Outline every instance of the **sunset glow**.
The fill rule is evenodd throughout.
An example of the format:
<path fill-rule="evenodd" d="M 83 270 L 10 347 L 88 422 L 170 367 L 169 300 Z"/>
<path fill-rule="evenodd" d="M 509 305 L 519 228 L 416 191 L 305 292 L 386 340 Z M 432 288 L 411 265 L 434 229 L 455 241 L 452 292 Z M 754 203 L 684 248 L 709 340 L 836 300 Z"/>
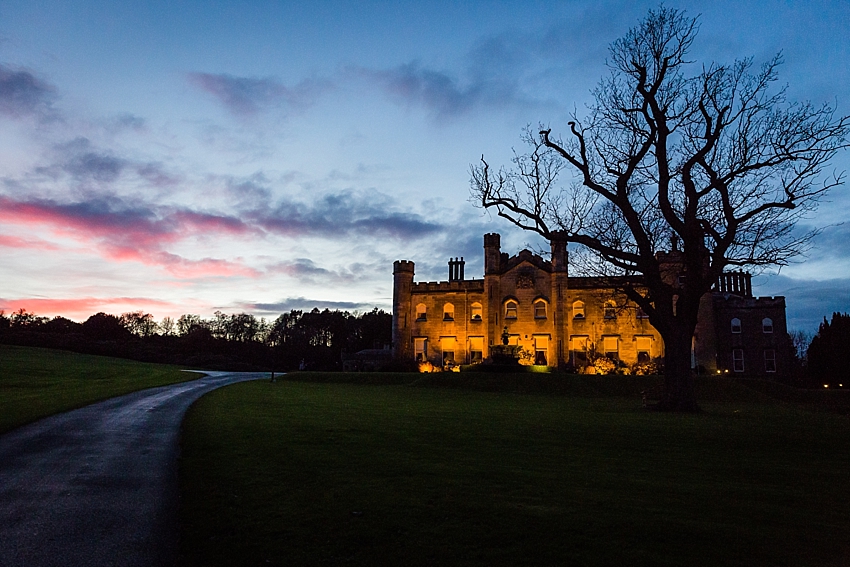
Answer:
<path fill-rule="evenodd" d="M 507 250 L 543 244 L 469 203 L 469 167 L 485 154 L 492 164 L 509 163 L 523 127 L 540 123 L 564 133 L 572 110 L 580 114 L 606 68 L 607 47 L 658 2 L 418 3 L 387 4 L 236 2 L 32 2 L 17 0 L 0 4 L 0 307 L 80 320 L 96 312 L 148 311 L 157 317 L 244 311 L 267 317 L 292 309 L 327 308 L 350 310 L 390 309 L 393 260 L 416 258 L 417 281 L 445 280 L 447 258 L 465 256 L 468 278 L 483 274 L 481 234 L 500 231 Z M 693 50 L 698 64 L 753 56 L 757 65 L 781 50 L 785 59 L 778 82 L 788 84 L 788 99 L 835 104 L 840 114 L 850 114 L 850 41 L 846 33 L 850 4 L 831 2 L 764 2 L 674 3 L 700 18 L 701 30 Z M 850 306 L 850 223 L 850 190 L 840 186 L 806 224 L 825 228 L 802 263 L 756 277 L 756 295 L 786 295 L 789 328 L 814 331 L 822 317 Z M 850 155 L 845 150 L 824 174 L 850 170 Z"/>

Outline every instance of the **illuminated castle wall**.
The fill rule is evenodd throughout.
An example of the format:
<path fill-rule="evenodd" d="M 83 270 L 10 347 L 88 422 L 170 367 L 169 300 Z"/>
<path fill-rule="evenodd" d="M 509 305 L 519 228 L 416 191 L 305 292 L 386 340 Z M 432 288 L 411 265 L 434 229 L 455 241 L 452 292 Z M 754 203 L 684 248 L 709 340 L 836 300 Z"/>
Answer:
<path fill-rule="evenodd" d="M 484 239 L 484 279 L 464 279 L 464 259 L 451 259 L 447 282 L 414 282 L 414 262 L 402 260 L 394 262 L 393 325 L 393 347 L 396 358 L 428 361 L 436 366 L 475 363 L 489 357 L 490 347 L 501 343 L 506 328 L 510 344 L 521 345 L 528 363 L 561 366 L 570 365 L 583 372 L 594 352 L 630 365 L 662 357 L 665 349 L 661 337 L 636 305 L 597 278 L 568 277 L 566 242 L 553 240 L 549 260 L 525 250 L 514 256 L 501 252 L 499 234 L 485 234 Z M 724 274 L 715 291 L 704 297 L 694 344 L 693 365 L 709 372 L 743 372 L 750 375 L 780 375 L 788 366 L 784 298 L 752 298 L 749 273 Z M 659 260 L 674 262 L 673 253 L 659 255 Z M 640 278 L 632 278 L 632 283 L 640 285 Z"/>

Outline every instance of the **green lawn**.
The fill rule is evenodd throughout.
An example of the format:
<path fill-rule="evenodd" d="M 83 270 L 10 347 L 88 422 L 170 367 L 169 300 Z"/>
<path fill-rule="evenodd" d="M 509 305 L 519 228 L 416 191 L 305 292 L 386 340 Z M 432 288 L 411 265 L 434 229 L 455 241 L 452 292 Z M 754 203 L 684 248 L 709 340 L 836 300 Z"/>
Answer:
<path fill-rule="evenodd" d="M 570 378 L 558 392 L 575 395 L 540 395 L 473 391 L 451 387 L 451 376 L 423 379 L 416 385 L 362 385 L 324 382 L 347 380 L 346 375 L 303 377 L 314 381 L 250 382 L 225 387 L 202 398 L 191 409 L 185 422 L 181 465 L 182 519 L 181 565 L 725 565 L 837 566 L 850 564 L 850 421 L 846 416 L 810 412 L 726 380 L 700 383 L 704 412 L 698 415 L 670 415 L 645 411 L 635 390 L 646 386 L 635 380 L 616 387 L 616 377 Z M 492 377 L 465 378 L 480 390 L 493 389 Z M 528 377 L 517 379 L 512 389 L 529 390 Z M 373 381 L 402 382 L 404 377 L 376 377 Z"/>
<path fill-rule="evenodd" d="M 0 345 L 0 433 L 46 416 L 76 408 L 101 400 L 138 390 L 197 378 L 199 374 L 183 372 L 176 366 L 144 363 L 107 357 L 85 355 L 58 350 Z"/>

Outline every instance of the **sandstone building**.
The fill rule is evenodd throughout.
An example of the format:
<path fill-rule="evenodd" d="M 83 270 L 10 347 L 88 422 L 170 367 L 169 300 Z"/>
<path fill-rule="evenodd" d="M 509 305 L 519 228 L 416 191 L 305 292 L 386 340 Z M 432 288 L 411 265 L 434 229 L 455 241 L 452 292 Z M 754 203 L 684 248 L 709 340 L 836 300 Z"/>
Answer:
<path fill-rule="evenodd" d="M 396 358 L 413 359 L 439 366 L 474 364 L 489 358 L 491 346 L 502 344 L 505 332 L 510 344 L 521 346 L 524 363 L 571 368 L 581 372 L 594 372 L 603 357 L 624 371 L 664 357 L 664 342 L 639 308 L 598 278 L 568 276 L 566 243 L 553 241 L 549 260 L 524 249 L 514 257 L 501 252 L 499 234 L 485 234 L 484 239 L 484 279 L 465 279 L 463 259 L 451 259 L 447 282 L 414 282 L 414 262 L 403 260 L 394 262 L 393 315 L 393 351 Z M 784 373 L 790 363 L 786 326 L 784 297 L 753 298 L 749 273 L 733 272 L 722 275 L 714 290 L 704 297 L 693 346 L 692 367 L 704 373 L 726 372 L 769 377 Z M 668 263 L 674 278 L 679 252 L 659 253 L 659 260 Z M 638 276 L 630 281 L 639 286 Z"/>

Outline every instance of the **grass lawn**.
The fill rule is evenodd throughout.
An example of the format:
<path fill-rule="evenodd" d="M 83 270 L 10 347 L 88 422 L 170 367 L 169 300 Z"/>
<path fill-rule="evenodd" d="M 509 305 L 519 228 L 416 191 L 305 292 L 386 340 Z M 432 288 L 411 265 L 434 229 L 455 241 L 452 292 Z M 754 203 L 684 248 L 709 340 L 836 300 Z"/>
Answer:
<path fill-rule="evenodd" d="M 100 400 L 146 388 L 195 379 L 199 374 L 183 372 L 176 366 L 143 363 L 120 359 L 79 354 L 65 351 L 37 348 L 0 345 L 0 433 L 53 414 L 77 408 Z"/>
<path fill-rule="evenodd" d="M 329 383 L 320 376 L 311 381 L 247 382 L 219 389 L 196 402 L 185 419 L 181 465 L 182 517 L 181 565 L 612 565 L 837 566 L 850 564 L 850 421 L 847 416 L 809 412 L 732 382 L 706 381 L 700 385 L 704 411 L 701 415 L 662 415 L 642 409 L 636 380 L 618 390 L 617 377 L 577 377 L 564 388 L 576 395 L 547 395 L 463 390 L 426 379 L 415 385 Z M 482 389 L 493 389 L 492 377 L 468 378 Z M 403 379 L 375 375 L 373 382 Z"/>

